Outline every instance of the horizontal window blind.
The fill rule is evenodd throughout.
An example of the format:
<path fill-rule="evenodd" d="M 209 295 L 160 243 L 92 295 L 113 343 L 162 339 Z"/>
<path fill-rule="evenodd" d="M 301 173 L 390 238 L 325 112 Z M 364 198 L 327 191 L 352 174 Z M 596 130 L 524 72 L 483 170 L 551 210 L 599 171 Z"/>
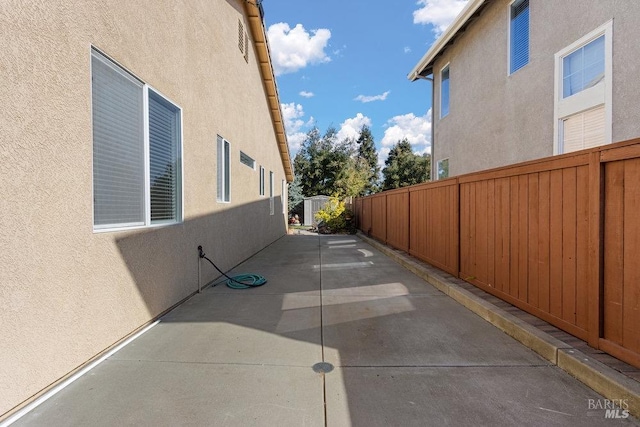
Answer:
<path fill-rule="evenodd" d="M 150 178 L 150 205 L 152 222 L 163 221 L 175 221 L 179 216 L 179 170 L 180 162 L 179 153 L 180 123 L 179 110 L 152 91 L 149 91 L 149 156 Z"/>
<path fill-rule="evenodd" d="M 605 109 L 603 105 L 599 107 L 591 110 L 576 114 L 563 120 L 563 153 L 571 152 L 603 145 L 605 144 Z"/>
<path fill-rule="evenodd" d="M 580 92 L 596 85 L 604 80 L 605 64 L 605 36 L 603 35 L 568 55 L 562 59 L 563 87 L 563 97 L 565 98 Z"/>
<path fill-rule="evenodd" d="M 525 0 L 515 3 L 511 6 L 510 51 L 510 73 L 513 73 L 528 64 L 529 60 L 529 0 Z"/>
<path fill-rule="evenodd" d="M 94 224 L 97 228 L 116 225 L 137 225 L 144 224 L 145 218 L 144 200 L 145 196 L 144 161 L 143 84 L 125 72 L 112 65 L 109 60 L 93 51 L 92 58 L 93 159 Z"/>

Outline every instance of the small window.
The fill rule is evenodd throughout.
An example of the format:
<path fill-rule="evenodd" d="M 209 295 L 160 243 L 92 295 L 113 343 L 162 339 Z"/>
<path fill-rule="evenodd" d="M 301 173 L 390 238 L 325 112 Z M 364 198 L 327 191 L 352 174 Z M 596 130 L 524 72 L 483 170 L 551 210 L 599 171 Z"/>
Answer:
<path fill-rule="evenodd" d="M 595 86 L 603 82 L 605 69 L 605 36 L 603 35 L 585 45 L 563 58 L 562 62 L 563 76 L 563 98 L 567 98 L 584 90 Z"/>
<path fill-rule="evenodd" d="M 440 117 L 443 118 L 449 114 L 449 95 L 450 91 L 449 84 L 450 83 L 449 78 L 449 67 L 448 65 L 442 69 L 441 74 L 441 100 Z"/>
<path fill-rule="evenodd" d="M 510 9 L 510 75 L 529 63 L 529 0 L 517 0 L 512 3 Z"/>
<path fill-rule="evenodd" d="M 219 135 L 217 138 L 217 202 L 230 202 L 230 143 Z"/>
<path fill-rule="evenodd" d="M 269 185 L 270 191 L 270 196 L 269 194 L 270 200 L 270 215 L 274 215 L 275 208 L 274 205 L 274 174 L 271 170 L 269 174 L 270 183 L 270 187 Z"/>
<path fill-rule="evenodd" d="M 259 195 L 264 197 L 265 193 L 265 170 L 263 166 L 260 166 L 259 177 Z"/>
<path fill-rule="evenodd" d="M 254 170 L 256 165 L 255 160 L 242 151 L 240 151 L 240 162 Z"/>
<path fill-rule="evenodd" d="M 438 180 L 448 178 L 449 176 L 449 159 L 444 159 L 437 162 L 437 176 Z"/>
<path fill-rule="evenodd" d="M 181 193 L 182 171 L 181 146 L 181 109 L 99 52 L 92 50 L 91 64 L 92 68 L 93 164 L 93 187 L 94 229 L 99 230 L 129 228 L 182 221 L 182 198 Z"/>

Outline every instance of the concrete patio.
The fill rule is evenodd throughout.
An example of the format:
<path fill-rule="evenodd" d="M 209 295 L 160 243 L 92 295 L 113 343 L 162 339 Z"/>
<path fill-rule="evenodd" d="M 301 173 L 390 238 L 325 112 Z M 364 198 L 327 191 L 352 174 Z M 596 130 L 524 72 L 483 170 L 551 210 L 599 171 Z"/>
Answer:
<path fill-rule="evenodd" d="M 566 426 L 635 425 L 637 419 L 605 419 L 605 410 L 592 408 L 589 402 L 604 402 L 604 398 L 355 236 L 286 236 L 234 269 L 232 273 L 259 273 L 269 280 L 265 286 L 249 290 L 232 290 L 223 285 L 205 289 L 162 318 L 160 322 L 49 399 L 17 420 L 13 426 L 111 426 L 120 425 L 159 426 L 326 426 L 497 425 Z M 313 366 L 322 361 L 335 367 L 328 373 L 315 372 Z M 212 273 L 205 264 L 202 271 Z"/>

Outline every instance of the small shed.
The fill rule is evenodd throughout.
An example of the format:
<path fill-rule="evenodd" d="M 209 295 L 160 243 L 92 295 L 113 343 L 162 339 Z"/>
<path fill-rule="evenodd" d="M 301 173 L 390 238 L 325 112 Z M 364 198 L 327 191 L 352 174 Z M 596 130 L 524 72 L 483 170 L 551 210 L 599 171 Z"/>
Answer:
<path fill-rule="evenodd" d="M 318 195 L 312 197 L 304 198 L 304 221 L 303 225 L 310 226 L 317 222 L 315 220 L 315 215 L 319 210 L 323 209 L 326 203 L 330 200 L 330 196 Z"/>

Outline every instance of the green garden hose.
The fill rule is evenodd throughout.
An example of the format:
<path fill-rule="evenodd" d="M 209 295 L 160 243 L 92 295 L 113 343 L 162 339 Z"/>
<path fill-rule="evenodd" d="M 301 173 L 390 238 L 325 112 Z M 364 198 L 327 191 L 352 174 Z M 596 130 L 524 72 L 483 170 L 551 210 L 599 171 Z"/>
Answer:
<path fill-rule="evenodd" d="M 214 262 L 207 257 L 203 251 L 202 246 L 198 246 L 199 257 L 205 259 L 210 262 L 217 271 L 227 278 L 226 284 L 229 288 L 236 289 L 247 289 L 261 286 L 267 283 L 267 281 L 265 277 L 255 274 L 243 274 L 232 277 L 229 276 L 217 267 Z M 212 287 L 216 286 L 223 282 L 213 283 Z"/>

